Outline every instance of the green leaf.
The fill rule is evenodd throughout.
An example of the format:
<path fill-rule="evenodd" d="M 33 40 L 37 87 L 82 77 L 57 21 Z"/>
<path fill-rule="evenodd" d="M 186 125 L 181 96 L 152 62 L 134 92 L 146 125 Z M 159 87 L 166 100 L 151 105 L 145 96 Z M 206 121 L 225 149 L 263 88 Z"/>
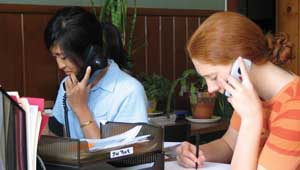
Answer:
<path fill-rule="evenodd" d="M 137 11 L 136 0 L 134 0 L 134 12 L 133 17 L 131 23 L 129 38 L 128 43 L 128 56 L 129 60 L 131 60 L 133 53 L 134 55 L 135 50 L 133 50 L 133 35 L 135 28 L 137 17 Z M 126 14 L 127 12 L 127 5 L 126 7 Z M 136 50 L 137 50 L 140 48 L 138 47 Z M 127 4 L 127 0 L 126 0 L 126 4 Z M 144 44 L 146 43 L 141 43 Z"/>
<path fill-rule="evenodd" d="M 190 96 L 191 102 L 190 100 L 191 104 L 196 104 L 197 102 L 197 90 L 195 86 L 193 85 L 195 84 L 191 84 L 190 89 Z"/>
<path fill-rule="evenodd" d="M 95 16 L 97 16 L 96 8 L 93 0 L 90 0 L 91 5 Z"/>
<path fill-rule="evenodd" d="M 183 96 L 183 94 L 187 92 L 187 88 L 186 79 L 180 79 L 181 88 L 180 89 L 179 95 L 182 96 Z"/>

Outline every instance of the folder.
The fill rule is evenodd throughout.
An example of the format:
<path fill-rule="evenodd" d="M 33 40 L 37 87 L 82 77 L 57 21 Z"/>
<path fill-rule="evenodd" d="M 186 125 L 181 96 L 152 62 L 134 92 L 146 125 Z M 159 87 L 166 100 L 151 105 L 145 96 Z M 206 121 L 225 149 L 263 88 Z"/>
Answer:
<path fill-rule="evenodd" d="M 27 99 L 30 105 L 34 105 L 38 106 L 38 110 L 39 112 L 43 112 L 44 110 L 45 105 L 45 101 L 44 98 L 28 97 L 22 97 Z M 42 116 L 41 123 L 39 129 L 40 127 L 39 131 L 38 138 L 40 138 L 43 131 L 47 125 L 49 117 L 47 115 L 43 114 L 40 116 Z"/>

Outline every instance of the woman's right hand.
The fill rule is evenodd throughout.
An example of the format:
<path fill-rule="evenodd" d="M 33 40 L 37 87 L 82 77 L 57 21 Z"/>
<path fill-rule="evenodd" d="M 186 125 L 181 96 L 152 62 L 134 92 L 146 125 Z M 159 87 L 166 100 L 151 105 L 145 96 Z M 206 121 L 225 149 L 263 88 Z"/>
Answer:
<path fill-rule="evenodd" d="M 177 160 L 180 165 L 185 167 L 188 168 L 195 168 L 196 162 L 198 163 L 198 167 L 201 167 L 203 164 L 205 160 L 205 156 L 204 156 L 202 151 L 200 149 L 198 150 L 199 154 L 198 160 L 196 157 L 196 146 L 188 142 L 183 142 L 181 145 L 176 148 L 176 155 Z"/>
<path fill-rule="evenodd" d="M 80 81 L 78 81 L 76 76 L 75 75 L 75 74 L 70 75 L 68 79 L 65 82 L 66 88 L 66 92 L 68 104 L 69 104 L 73 111 L 74 112 L 76 113 L 78 118 L 81 119 L 84 114 L 86 110 L 89 110 L 87 102 L 88 102 L 88 98 L 91 87 L 91 84 L 88 83 L 91 73 L 91 66 L 87 67 L 85 74 L 82 80 Z"/>

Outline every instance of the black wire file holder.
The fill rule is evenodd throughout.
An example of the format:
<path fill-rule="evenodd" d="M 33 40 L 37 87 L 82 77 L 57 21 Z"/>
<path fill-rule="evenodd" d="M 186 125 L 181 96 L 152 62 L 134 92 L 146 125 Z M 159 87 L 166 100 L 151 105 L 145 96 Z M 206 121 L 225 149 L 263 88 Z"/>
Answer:
<path fill-rule="evenodd" d="M 142 127 L 137 136 L 150 135 L 150 136 L 146 142 L 136 143 L 118 146 L 112 148 L 99 150 L 100 151 L 90 152 L 87 142 L 76 139 L 67 138 L 51 136 L 42 136 L 39 142 L 38 149 L 38 153 L 42 158 L 48 170 L 54 169 L 57 170 L 61 169 L 80 170 L 90 170 L 99 168 L 106 163 L 113 165 L 115 167 L 125 167 L 149 163 L 153 162 L 153 166 L 146 169 L 153 170 L 164 170 L 163 135 L 163 131 L 162 127 L 144 123 L 130 123 L 108 122 L 104 125 L 100 124 L 101 133 L 101 137 L 105 138 L 125 132 L 134 127 L 141 125 Z M 115 156 L 120 152 L 126 152 L 129 148 L 132 153 L 119 156 Z"/>

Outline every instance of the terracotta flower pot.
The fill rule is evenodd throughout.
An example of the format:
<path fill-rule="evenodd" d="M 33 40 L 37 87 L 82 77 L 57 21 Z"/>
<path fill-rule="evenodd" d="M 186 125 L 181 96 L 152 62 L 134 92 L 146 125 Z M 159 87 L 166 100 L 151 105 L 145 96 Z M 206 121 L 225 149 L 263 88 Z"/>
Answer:
<path fill-rule="evenodd" d="M 195 119 L 208 119 L 212 117 L 215 103 L 216 97 L 216 95 L 208 93 L 209 92 L 198 92 L 197 100 L 197 104 L 193 104 L 191 105 L 192 113 L 192 117 Z"/>

